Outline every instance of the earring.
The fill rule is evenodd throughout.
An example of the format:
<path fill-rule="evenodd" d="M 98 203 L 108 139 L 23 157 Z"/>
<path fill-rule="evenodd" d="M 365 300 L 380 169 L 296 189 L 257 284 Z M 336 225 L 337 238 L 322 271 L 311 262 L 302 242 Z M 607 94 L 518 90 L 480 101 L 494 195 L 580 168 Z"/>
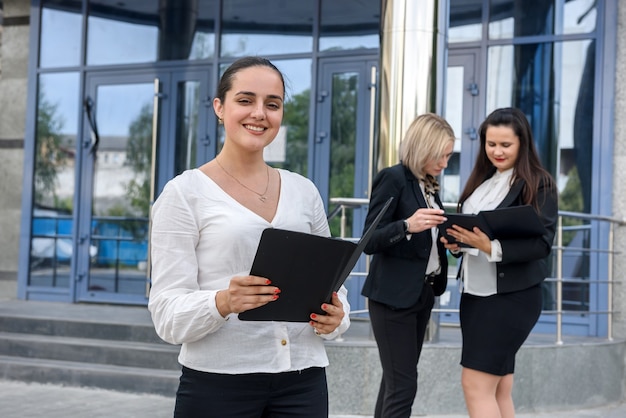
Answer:
<path fill-rule="evenodd" d="M 223 119 L 220 117 L 218 117 L 218 124 L 223 125 Z"/>

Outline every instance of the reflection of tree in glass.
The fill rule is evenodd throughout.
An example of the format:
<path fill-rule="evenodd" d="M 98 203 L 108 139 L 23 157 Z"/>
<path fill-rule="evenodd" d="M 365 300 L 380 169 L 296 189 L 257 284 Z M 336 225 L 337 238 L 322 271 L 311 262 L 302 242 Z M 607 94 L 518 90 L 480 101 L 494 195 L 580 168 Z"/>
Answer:
<path fill-rule="evenodd" d="M 126 152 L 126 158 L 125 165 L 130 166 L 132 170 L 136 175 L 127 185 L 127 194 L 130 204 L 137 212 L 132 215 L 141 216 L 145 216 L 148 214 L 150 202 L 150 190 L 152 135 L 152 105 L 146 104 L 142 108 L 137 118 L 130 124 Z"/>
<path fill-rule="evenodd" d="M 584 209 L 583 197 L 581 193 L 581 184 L 577 167 L 575 166 L 568 172 L 568 180 L 563 190 L 559 196 L 559 210 L 563 211 L 576 212 L 582 213 Z M 582 225 L 583 221 L 579 219 L 567 217 L 563 217 L 563 226 L 565 227 L 569 226 Z M 563 245 L 567 246 L 576 235 L 576 231 L 563 231 Z"/>
<path fill-rule="evenodd" d="M 305 90 L 294 96 L 285 103 L 285 108 L 283 120 L 283 125 L 287 127 L 286 155 L 286 159 L 284 163 L 276 164 L 271 164 L 278 168 L 283 168 L 307 176 L 307 165 L 308 145 L 307 141 L 309 124 L 309 108 L 310 90 Z"/>
<path fill-rule="evenodd" d="M 354 74 L 338 74 L 333 77 L 332 94 L 331 121 L 330 180 L 329 197 L 354 197 L 354 161 L 356 138 L 357 88 L 358 77 Z M 346 236 L 352 236 L 352 211 L 346 211 Z M 340 219 L 335 218 L 331 222 L 331 230 L 334 236 L 340 234 Z"/>
<path fill-rule="evenodd" d="M 57 195 L 56 191 L 57 181 L 57 174 L 67 163 L 70 152 L 64 146 L 61 131 L 64 125 L 64 121 L 61 115 L 57 115 L 58 105 L 49 102 L 45 97 L 43 84 L 39 87 L 38 98 L 37 120 L 36 135 L 36 158 L 34 178 L 34 186 L 35 200 L 36 204 L 46 206 L 55 206 L 57 202 Z"/>

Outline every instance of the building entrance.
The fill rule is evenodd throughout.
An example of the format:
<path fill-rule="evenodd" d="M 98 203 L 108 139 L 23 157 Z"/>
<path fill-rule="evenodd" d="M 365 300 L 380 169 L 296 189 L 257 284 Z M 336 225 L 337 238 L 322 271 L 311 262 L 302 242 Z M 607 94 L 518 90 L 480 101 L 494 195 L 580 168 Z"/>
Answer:
<path fill-rule="evenodd" d="M 211 139 L 208 135 L 207 98 L 209 71 L 154 71 L 95 74 L 87 74 L 84 99 L 82 139 L 76 141 L 74 170 L 75 186 L 74 210 L 71 216 L 46 211 L 33 217 L 33 249 L 44 241 L 53 249 L 45 254 L 47 261 L 35 256 L 31 259 L 29 286 L 53 287 L 73 301 L 146 304 L 149 285 L 149 216 L 152 203 L 165 181 L 186 169 L 196 166 L 211 153 Z M 38 231 L 37 225 L 47 230 Z"/>

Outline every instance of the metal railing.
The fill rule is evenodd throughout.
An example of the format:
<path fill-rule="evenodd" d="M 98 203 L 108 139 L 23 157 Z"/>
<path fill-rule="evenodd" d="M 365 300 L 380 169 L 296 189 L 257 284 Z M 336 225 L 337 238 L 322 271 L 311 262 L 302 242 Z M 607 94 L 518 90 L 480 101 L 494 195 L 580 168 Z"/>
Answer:
<path fill-rule="evenodd" d="M 614 249 L 614 232 L 616 227 L 626 225 L 626 220 L 613 217 L 595 215 L 566 211 L 559 211 L 555 241 L 552 254 L 554 262 L 553 271 L 554 277 L 549 277 L 544 280 L 548 283 L 553 283 L 555 296 L 554 309 L 542 309 L 542 315 L 555 315 L 556 337 L 555 344 L 559 345 L 563 344 L 563 316 L 568 315 L 607 315 L 607 339 L 613 341 L 613 316 L 616 312 L 613 307 L 613 300 L 614 286 L 622 282 L 615 280 L 613 272 L 613 261 L 614 255 L 619 253 Z M 569 285 L 573 288 L 596 285 L 606 285 L 606 310 L 596 310 L 584 309 L 574 310 L 564 309 L 564 285 Z M 591 258 L 591 254 L 606 255 L 606 279 L 592 278 L 593 274 L 589 271 L 587 279 L 569 277 L 564 274 L 564 256 L 569 253 L 579 253 L 578 257 L 585 259 Z M 345 236 L 347 216 L 346 211 L 368 206 L 369 199 L 351 198 L 331 198 L 330 203 L 335 206 L 328 216 L 329 221 L 339 215 L 340 219 L 340 234 L 341 238 L 353 240 L 357 238 Z M 609 229 L 602 247 L 599 242 L 595 248 L 571 245 L 573 243 L 564 244 L 564 234 L 570 235 L 587 233 L 587 241 L 593 241 L 590 237 L 591 233 L 599 227 L 598 223 L 608 224 Z M 433 313 L 458 313 L 458 309 L 450 309 L 434 308 Z M 564 226 L 563 218 L 572 219 L 581 224 Z M 363 277 L 367 275 L 367 271 L 353 271 L 350 276 Z M 456 210 L 456 203 L 444 203 L 445 210 Z M 351 316 L 367 313 L 367 310 L 356 310 L 351 312 Z M 597 264 L 596 272 L 600 270 L 601 265 Z M 454 278 L 457 274 L 451 274 L 449 278 Z M 600 257 L 596 257 L 599 263 Z"/>

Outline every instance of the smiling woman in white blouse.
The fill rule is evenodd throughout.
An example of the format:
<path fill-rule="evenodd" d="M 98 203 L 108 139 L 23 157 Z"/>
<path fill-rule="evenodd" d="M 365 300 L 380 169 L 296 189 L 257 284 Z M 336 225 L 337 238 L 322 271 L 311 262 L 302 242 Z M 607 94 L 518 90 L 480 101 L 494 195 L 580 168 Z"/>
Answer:
<path fill-rule="evenodd" d="M 553 178 L 541 165 L 533 140 L 531 128 L 524 114 L 516 108 L 501 108 L 491 113 L 482 124 L 480 130 L 480 148 L 474 168 L 460 197 L 459 210 L 464 213 L 477 213 L 484 210 L 525 205 L 532 205 L 545 227 L 545 234 L 532 237 L 509 237 L 492 240 L 478 228 L 471 231 L 455 225 L 446 231 L 457 241 L 469 245 L 468 249 L 441 239 L 455 255 L 462 256 L 460 273 L 462 292 L 460 307 L 460 321 L 462 333 L 462 386 L 470 418 L 513 418 L 515 414 L 512 393 L 515 356 L 539 318 L 542 307 L 542 282 L 549 273 L 547 259 L 551 251 L 558 212 L 556 187 Z"/>
<path fill-rule="evenodd" d="M 323 341 L 346 331 L 349 326 L 347 292 L 344 286 L 332 296 L 332 302 L 321 304 L 324 315 L 311 313 L 309 322 L 242 321 L 237 314 L 270 303 L 280 298 L 280 290 L 266 278 L 249 275 L 262 230 L 272 227 L 324 236 L 330 235 L 323 203 L 315 186 L 310 180 L 298 174 L 269 167 L 263 159 L 263 150 L 277 135 L 283 116 L 285 89 L 282 73 L 269 61 L 259 57 L 245 57 L 234 62 L 223 74 L 213 104 L 216 115 L 224 126 L 225 142 L 219 156 L 198 168 L 186 171 L 168 183 L 154 205 L 151 238 L 152 284 L 148 306 L 158 335 L 167 342 L 181 345 L 179 360 L 183 368 L 176 397 L 174 416 L 187 418 L 284 416 L 326 418 L 328 414 L 328 396 L 325 368 L 329 364 Z"/>

